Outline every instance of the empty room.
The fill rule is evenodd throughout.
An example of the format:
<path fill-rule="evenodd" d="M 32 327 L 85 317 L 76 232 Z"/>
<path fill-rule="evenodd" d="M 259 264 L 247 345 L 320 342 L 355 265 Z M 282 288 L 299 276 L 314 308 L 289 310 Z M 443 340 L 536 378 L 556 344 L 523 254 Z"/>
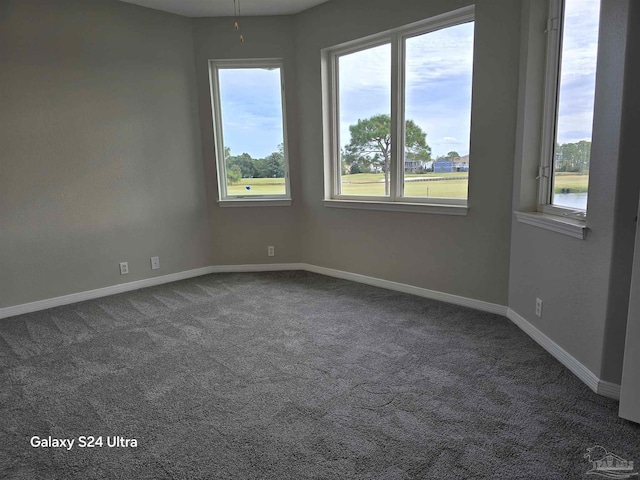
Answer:
<path fill-rule="evenodd" d="M 640 3 L 629 0 L 0 0 L 0 479 L 540 479 L 637 478 L 640 467 L 640 163 Z"/>

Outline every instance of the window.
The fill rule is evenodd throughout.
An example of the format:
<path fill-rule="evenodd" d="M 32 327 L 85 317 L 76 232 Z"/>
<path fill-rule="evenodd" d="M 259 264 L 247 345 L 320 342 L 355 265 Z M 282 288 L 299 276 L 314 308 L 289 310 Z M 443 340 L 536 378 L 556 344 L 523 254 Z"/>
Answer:
<path fill-rule="evenodd" d="M 427 206 L 455 206 L 458 213 L 464 214 L 468 196 L 469 160 L 474 33 L 474 10 L 471 6 L 405 27 L 323 51 L 323 64 L 325 79 L 325 141 L 326 177 L 325 199 L 328 206 L 372 205 L 372 208 L 399 209 L 393 206 L 413 205 L 412 211 L 432 211 L 436 213 L 455 213 L 444 209 L 431 209 Z"/>
<path fill-rule="evenodd" d="M 545 94 L 545 112 L 542 145 L 543 156 L 540 169 L 539 208 L 542 212 L 580 218 L 586 217 L 595 90 L 596 62 L 597 56 L 600 0 L 551 0 L 548 26 L 547 79 Z"/>
<path fill-rule="evenodd" d="M 262 60 L 210 60 L 210 74 L 219 193 L 220 205 L 231 206 L 262 205 L 290 205 L 290 200 L 284 95 L 283 67 L 280 59 Z"/>

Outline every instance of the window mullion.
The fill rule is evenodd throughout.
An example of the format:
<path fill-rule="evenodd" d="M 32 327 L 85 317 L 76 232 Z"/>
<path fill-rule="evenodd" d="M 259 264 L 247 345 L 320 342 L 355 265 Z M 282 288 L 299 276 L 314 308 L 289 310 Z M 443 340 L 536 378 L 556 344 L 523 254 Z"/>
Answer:
<path fill-rule="evenodd" d="M 546 205 L 551 204 L 551 193 L 553 174 L 555 142 L 558 112 L 558 95 L 560 75 L 560 56 L 563 0 L 551 0 L 547 28 L 547 70 L 544 99 L 544 110 L 541 159 L 540 168 L 538 173 L 539 189 L 539 204 Z"/>
<path fill-rule="evenodd" d="M 402 195 L 402 167 L 403 163 L 402 156 L 403 146 L 402 123 L 402 64 L 400 48 L 401 36 L 395 33 L 391 39 L 391 130 L 390 134 L 391 138 L 391 155 L 389 168 L 390 172 L 390 197 L 392 201 L 397 201 Z"/>
<path fill-rule="evenodd" d="M 214 106 L 213 111 L 214 117 L 214 149 L 217 160 L 218 185 L 221 198 L 227 198 L 226 172 L 226 161 L 224 155 L 224 146 L 221 113 L 221 101 L 219 83 L 219 68 L 212 66 L 211 76 L 213 81 L 212 98 Z"/>
<path fill-rule="evenodd" d="M 287 112 L 286 104 L 285 71 L 283 66 L 281 66 L 280 71 L 281 106 L 282 114 L 283 149 L 284 159 L 284 172 L 285 192 L 287 196 L 291 196 L 290 167 L 289 156 L 287 118 L 286 112 Z"/>
<path fill-rule="evenodd" d="M 339 96 L 339 64 L 337 55 L 332 55 L 331 60 L 330 70 L 332 74 L 332 78 L 330 83 L 332 86 L 331 91 L 333 95 L 331 108 L 332 112 L 331 118 L 332 126 L 332 141 L 335 158 L 335 163 L 332 169 L 332 178 L 334 195 L 342 195 L 341 186 L 341 167 L 342 169 L 339 123 L 340 114 L 339 107 L 340 103 Z"/>

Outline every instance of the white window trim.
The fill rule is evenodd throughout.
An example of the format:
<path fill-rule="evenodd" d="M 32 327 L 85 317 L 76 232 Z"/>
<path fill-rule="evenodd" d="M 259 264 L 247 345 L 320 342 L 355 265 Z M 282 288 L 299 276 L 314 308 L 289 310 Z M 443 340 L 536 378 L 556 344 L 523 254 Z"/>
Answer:
<path fill-rule="evenodd" d="M 518 222 L 537 227 L 583 240 L 586 238 L 587 227 L 584 221 L 570 218 L 564 218 L 539 212 L 514 212 Z"/>
<path fill-rule="evenodd" d="M 469 208 L 465 205 L 455 205 L 433 204 L 422 203 L 374 201 L 362 201 L 359 196 L 357 200 L 331 199 L 324 199 L 323 203 L 325 207 L 349 209 L 372 210 L 436 214 L 466 216 Z"/>
<path fill-rule="evenodd" d="M 280 58 L 266 58 L 262 59 L 219 59 L 209 60 L 209 66 L 210 90 L 213 118 L 214 148 L 215 147 L 218 187 L 218 202 L 220 207 L 287 206 L 291 206 L 291 197 L 288 148 L 284 70 L 284 61 Z M 285 184 L 285 195 L 237 195 L 229 196 L 227 192 L 226 177 L 226 163 L 224 159 L 224 140 L 222 126 L 220 92 L 218 70 L 227 68 L 239 69 L 244 68 L 279 68 L 280 72 L 284 158 Z"/>
<path fill-rule="evenodd" d="M 324 206 L 331 207 L 385 210 L 460 215 L 466 215 L 468 208 L 468 199 L 456 199 L 425 197 L 403 197 L 404 181 L 403 163 L 398 161 L 399 153 L 404 151 L 404 122 L 397 121 L 405 116 L 403 68 L 400 67 L 405 64 L 404 39 L 453 26 L 475 21 L 475 6 L 471 5 L 466 7 L 442 14 L 422 21 L 322 50 L 323 116 L 325 175 L 325 191 Z M 338 93 L 338 57 L 388 43 L 391 45 L 391 119 L 392 149 L 389 167 L 390 171 L 390 196 L 355 196 L 337 194 L 340 190 L 340 155 L 338 111 L 339 102 Z"/>
<path fill-rule="evenodd" d="M 547 21 L 547 43 L 544 98 L 541 146 L 541 161 L 538 173 L 538 212 L 553 216 L 558 216 L 579 221 L 586 222 L 586 210 L 563 207 L 552 204 L 552 194 L 554 159 L 554 151 L 556 139 L 556 132 L 558 117 L 558 96 L 559 92 L 562 37 L 562 31 L 564 23 L 564 0 L 549 0 L 549 13 Z"/>

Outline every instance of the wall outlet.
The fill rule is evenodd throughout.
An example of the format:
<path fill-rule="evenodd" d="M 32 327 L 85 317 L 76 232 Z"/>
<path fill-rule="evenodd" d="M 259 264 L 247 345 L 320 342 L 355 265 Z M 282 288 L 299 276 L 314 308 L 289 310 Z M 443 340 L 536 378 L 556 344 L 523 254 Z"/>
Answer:
<path fill-rule="evenodd" d="M 159 269 L 160 267 L 160 263 L 158 255 L 153 257 L 151 257 L 151 268 L 152 270 Z"/>
<path fill-rule="evenodd" d="M 129 271 L 128 262 L 121 262 L 119 263 L 120 273 L 121 275 L 125 275 L 129 273 Z"/>
<path fill-rule="evenodd" d="M 541 317 L 542 313 L 542 309 L 543 303 L 541 299 L 540 298 L 536 298 L 536 302 L 535 313 L 537 317 Z"/>
<path fill-rule="evenodd" d="M 268 256 L 270 257 L 274 257 L 275 255 L 275 247 L 273 246 L 268 246 Z"/>

